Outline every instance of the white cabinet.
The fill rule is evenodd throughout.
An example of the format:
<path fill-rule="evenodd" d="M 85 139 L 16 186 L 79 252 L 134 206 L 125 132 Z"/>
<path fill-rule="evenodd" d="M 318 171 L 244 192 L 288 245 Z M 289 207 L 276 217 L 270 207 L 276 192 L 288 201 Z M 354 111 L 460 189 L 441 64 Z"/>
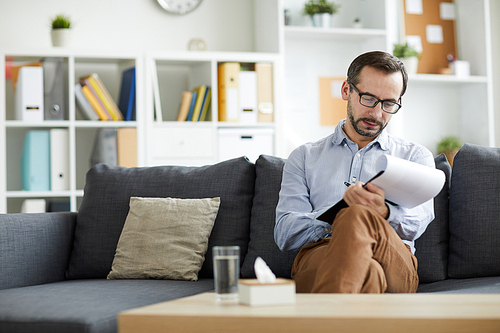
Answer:
<path fill-rule="evenodd" d="M 136 89 L 136 121 L 94 121 L 84 120 L 76 109 L 74 93 L 74 85 L 80 77 L 94 72 L 98 74 L 114 101 L 118 100 L 121 83 L 121 75 L 124 69 L 135 66 L 138 73 L 142 73 L 143 60 L 141 54 L 131 53 L 122 53 L 76 52 L 69 50 L 57 50 L 28 51 L 22 50 L 2 50 L 0 58 L 0 74 L 2 78 L 6 78 L 5 68 L 38 61 L 45 57 L 61 57 L 63 61 L 65 83 L 66 111 L 63 120 L 45 120 L 41 122 L 30 122 L 15 120 L 14 107 L 14 94 L 10 77 L 0 80 L 0 160 L 0 212 L 16 213 L 20 211 L 24 199 L 44 199 L 48 202 L 69 202 L 71 211 L 77 211 L 82 197 L 85 183 L 85 175 L 90 166 L 90 156 L 97 128 L 108 127 L 126 127 L 137 128 L 138 146 L 138 164 L 144 164 L 143 143 L 143 106 L 142 77 L 138 74 Z M 49 130 L 52 129 L 64 129 L 68 131 L 69 145 L 69 154 L 67 162 L 69 166 L 69 189 L 65 190 L 35 191 L 28 191 L 22 190 L 21 174 L 21 157 L 26 133 L 31 130 Z"/>

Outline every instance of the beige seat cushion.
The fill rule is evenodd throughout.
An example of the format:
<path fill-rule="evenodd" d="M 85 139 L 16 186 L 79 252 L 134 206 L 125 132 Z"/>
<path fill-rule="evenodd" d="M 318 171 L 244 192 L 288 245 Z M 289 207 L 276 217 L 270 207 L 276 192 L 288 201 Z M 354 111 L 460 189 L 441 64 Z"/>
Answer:
<path fill-rule="evenodd" d="M 147 198 L 131 197 L 130 202 L 130 209 L 127 217 L 118 243 L 111 270 L 107 277 L 109 279 L 150 279 L 198 280 L 198 273 L 204 261 L 209 239 L 220 204 L 220 198 L 188 199 L 166 198 Z"/>

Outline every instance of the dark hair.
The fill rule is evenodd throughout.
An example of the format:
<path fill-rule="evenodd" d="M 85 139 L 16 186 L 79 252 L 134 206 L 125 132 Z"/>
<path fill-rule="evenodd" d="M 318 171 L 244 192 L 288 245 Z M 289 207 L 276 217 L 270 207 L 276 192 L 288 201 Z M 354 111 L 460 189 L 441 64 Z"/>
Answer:
<path fill-rule="evenodd" d="M 359 83 L 361 70 L 366 66 L 369 66 L 381 71 L 386 74 L 390 74 L 398 72 L 402 72 L 403 81 L 403 85 L 400 97 L 404 95 L 407 87 L 408 75 L 403 63 L 396 57 L 386 52 L 380 51 L 372 51 L 370 52 L 364 53 L 355 58 L 348 69 L 347 75 L 347 79 L 349 83 L 356 85 Z"/>

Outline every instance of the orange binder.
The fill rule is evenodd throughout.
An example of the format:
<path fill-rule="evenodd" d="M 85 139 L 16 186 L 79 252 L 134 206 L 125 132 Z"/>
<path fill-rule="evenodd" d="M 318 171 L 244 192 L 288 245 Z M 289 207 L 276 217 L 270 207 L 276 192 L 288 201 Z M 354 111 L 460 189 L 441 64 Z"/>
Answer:
<path fill-rule="evenodd" d="M 274 108 L 273 97 L 273 76 L 272 72 L 273 68 L 271 63 L 255 63 L 255 70 L 257 74 L 257 88 L 258 110 L 258 122 L 273 122 L 273 112 Z"/>
<path fill-rule="evenodd" d="M 132 167 L 137 167 L 137 139 L 136 128 L 119 128 L 117 131 L 117 149 L 118 165 L 129 168 Z"/>
<path fill-rule="evenodd" d="M 235 122 L 239 121 L 239 109 L 238 76 L 240 69 L 240 64 L 227 62 L 228 63 L 221 63 L 218 67 L 218 100 L 219 112 L 218 116 L 219 121 L 230 121 Z"/>

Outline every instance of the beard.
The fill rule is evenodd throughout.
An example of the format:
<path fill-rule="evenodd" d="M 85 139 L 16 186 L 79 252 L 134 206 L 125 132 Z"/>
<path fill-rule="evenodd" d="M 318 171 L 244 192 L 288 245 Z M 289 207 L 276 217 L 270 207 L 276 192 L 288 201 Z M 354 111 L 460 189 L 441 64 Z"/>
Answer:
<path fill-rule="evenodd" d="M 348 119 L 351 124 L 356 132 L 360 135 L 366 137 L 371 137 L 369 138 L 375 137 L 383 131 L 388 124 L 388 122 L 384 124 L 384 123 L 373 118 L 366 117 L 357 119 L 354 118 L 353 114 L 352 105 L 349 99 L 347 107 L 347 113 Z M 361 129 L 358 124 L 362 121 L 366 121 L 378 125 L 378 130 L 368 130 L 368 131 Z"/>

